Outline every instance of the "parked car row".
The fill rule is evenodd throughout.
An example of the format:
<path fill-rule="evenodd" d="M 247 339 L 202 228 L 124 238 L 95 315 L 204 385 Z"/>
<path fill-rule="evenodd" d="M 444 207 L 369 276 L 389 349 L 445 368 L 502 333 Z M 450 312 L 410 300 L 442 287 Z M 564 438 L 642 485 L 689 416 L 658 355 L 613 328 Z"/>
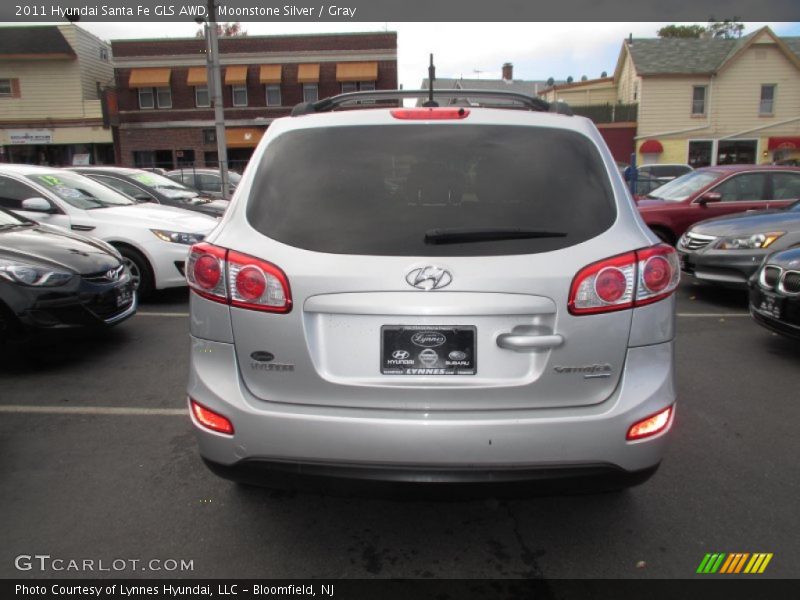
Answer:
<path fill-rule="evenodd" d="M 145 298 L 155 290 L 186 285 L 185 268 L 189 246 L 200 241 L 216 226 L 224 208 L 222 201 L 200 200 L 192 191 L 176 203 L 178 184 L 159 175 L 136 170 L 114 169 L 101 170 L 96 179 L 68 169 L 15 164 L 0 165 L 0 220 L 0 328 L 18 333 L 31 328 L 59 328 L 92 323 L 110 325 L 124 320 L 136 311 L 137 298 Z M 117 185 L 132 185 L 125 178 L 142 185 L 137 190 L 148 190 L 149 200 L 125 193 Z M 215 206 L 214 217 L 197 208 Z"/>
<path fill-rule="evenodd" d="M 645 222 L 662 240 L 676 244 L 682 272 L 697 280 L 750 290 L 750 310 L 756 322 L 779 333 L 800 339 L 800 169 L 789 165 L 739 165 L 702 168 L 683 175 L 652 191 L 644 199 L 636 199 L 639 211 Z"/>

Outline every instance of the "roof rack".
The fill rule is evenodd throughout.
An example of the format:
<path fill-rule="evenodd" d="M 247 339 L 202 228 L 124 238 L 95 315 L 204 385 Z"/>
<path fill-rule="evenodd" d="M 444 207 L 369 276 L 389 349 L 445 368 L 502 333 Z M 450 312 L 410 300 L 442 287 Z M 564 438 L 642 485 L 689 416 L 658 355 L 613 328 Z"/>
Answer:
<path fill-rule="evenodd" d="M 522 106 L 509 106 L 509 108 L 524 108 L 530 110 L 542 112 L 552 112 L 570 116 L 574 115 L 571 109 L 566 103 L 559 101 L 551 103 L 539 98 L 516 92 L 492 90 L 443 89 L 441 90 L 381 90 L 346 93 L 322 99 L 316 102 L 300 103 L 293 108 L 291 115 L 296 116 L 331 111 L 348 103 L 362 101 L 393 100 L 405 98 L 428 98 L 437 96 L 441 98 L 455 99 L 460 98 L 492 98 L 516 103 Z M 438 106 L 438 103 L 427 101 L 425 106 Z"/>

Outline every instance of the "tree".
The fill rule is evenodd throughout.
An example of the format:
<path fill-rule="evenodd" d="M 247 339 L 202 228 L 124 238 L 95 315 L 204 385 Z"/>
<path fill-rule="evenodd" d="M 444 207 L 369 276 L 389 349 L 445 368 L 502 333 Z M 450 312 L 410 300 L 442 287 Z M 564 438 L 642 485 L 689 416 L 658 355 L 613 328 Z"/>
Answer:
<path fill-rule="evenodd" d="M 700 25 L 668 25 L 658 30 L 657 35 L 662 38 L 699 38 L 706 32 L 706 28 Z"/>
<path fill-rule="evenodd" d="M 553 77 L 549 77 L 546 82 L 546 84 L 549 88 L 550 87 L 554 86 L 555 82 L 555 81 Z"/>
<path fill-rule="evenodd" d="M 586 75 L 582 75 L 581 80 L 583 82 L 588 81 L 588 76 Z"/>
<path fill-rule="evenodd" d="M 227 23 L 217 23 L 216 28 L 218 37 L 247 37 L 247 32 L 239 22 L 229 22 Z M 204 38 L 205 34 L 204 27 L 201 27 L 196 33 L 196 38 Z"/>
<path fill-rule="evenodd" d="M 741 38 L 744 28 L 744 24 L 739 22 L 737 16 L 732 20 L 726 20 L 718 21 L 712 18 L 709 21 L 706 31 L 712 36 L 710 37 L 728 39 Z"/>
<path fill-rule="evenodd" d="M 608 76 L 606 71 L 603 71 L 601 74 L 601 78 L 606 78 Z"/>
<path fill-rule="evenodd" d="M 567 83 L 570 84 L 574 81 L 574 78 L 572 76 L 568 76 L 566 80 Z"/>

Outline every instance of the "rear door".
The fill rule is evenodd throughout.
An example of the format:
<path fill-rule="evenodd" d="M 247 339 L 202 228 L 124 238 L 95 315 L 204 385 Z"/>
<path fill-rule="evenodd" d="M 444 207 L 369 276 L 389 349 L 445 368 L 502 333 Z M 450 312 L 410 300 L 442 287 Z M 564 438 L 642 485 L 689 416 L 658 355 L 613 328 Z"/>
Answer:
<path fill-rule="evenodd" d="M 770 174 L 771 180 L 771 195 L 768 204 L 770 208 L 781 208 L 787 206 L 800 199 L 800 172 L 773 172 Z"/>
<path fill-rule="evenodd" d="M 230 227 L 218 242 L 279 266 L 287 275 L 295 308 L 287 315 L 231 307 L 235 345 L 244 384 L 259 400 L 321 405 L 423 410 L 474 410 L 588 405 L 601 402 L 614 392 L 624 365 L 632 311 L 583 316 L 571 316 L 566 307 L 573 275 L 588 263 L 647 244 L 641 233 L 615 229 L 617 207 L 606 168 L 595 145 L 583 134 L 554 128 L 462 123 L 329 127 L 291 131 L 271 140 L 257 169 L 247 205 L 247 225 L 259 235 L 242 235 Z"/>

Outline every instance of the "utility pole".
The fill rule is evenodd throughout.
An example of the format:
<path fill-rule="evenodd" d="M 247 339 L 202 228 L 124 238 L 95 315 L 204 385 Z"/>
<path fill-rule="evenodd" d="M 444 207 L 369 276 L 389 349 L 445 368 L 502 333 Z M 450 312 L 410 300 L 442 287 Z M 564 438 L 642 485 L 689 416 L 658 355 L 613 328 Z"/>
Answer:
<path fill-rule="evenodd" d="M 228 172 L 228 165 L 226 141 L 221 78 L 219 56 L 215 0 L 208 0 L 206 28 L 207 38 L 207 60 L 209 93 L 211 97 L 214 109 L 218 159 L 218 164 L 220 171 L 223 198 L 229 199 Z"/>

